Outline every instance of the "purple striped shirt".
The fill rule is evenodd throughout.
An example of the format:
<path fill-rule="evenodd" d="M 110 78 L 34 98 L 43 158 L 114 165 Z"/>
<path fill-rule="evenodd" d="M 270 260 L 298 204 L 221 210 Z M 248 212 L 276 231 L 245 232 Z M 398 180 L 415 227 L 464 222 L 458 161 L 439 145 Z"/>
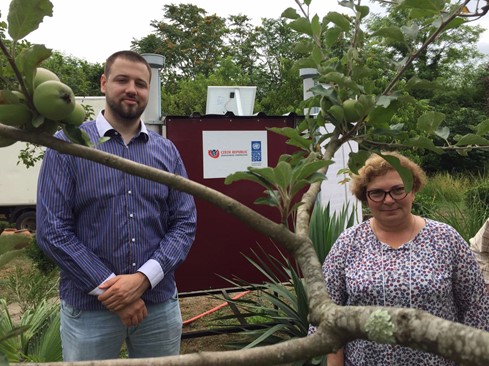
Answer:
<path fill-rule="evenodd" d="M 87 310 L 106 309 L 95 296 L 88 294 L 112 274 L 130 274 L 156 266 L 161 275 L 150 279 L 152 286 L 142 297 L 146 303 L 161 303 L 172 296 L 176 289 L 174 271 L 185 259 L 194 240 L 196 227 L 196 207 L 192 196 L 158 183 L 131 175 L 93 162 L 47 149 L 40 171 L 37 196 L 37 229 L 36 236 L 38 245 L 61 267 L 60 297 L 74 307 Z M 152 131 L 148 131 L 142 122 L 140 133 L 127 145 L 100 113 L 96 121 L 85 122 L 82 126 L 95 144 L 101 136 L 110 136 L 110 140 L 98 145 L 97 149 L 178 175 L 188 177 L 177 149 L 172 142 Z M 58 133 L 57 137 L 66 139 L 63 133 Z"/>

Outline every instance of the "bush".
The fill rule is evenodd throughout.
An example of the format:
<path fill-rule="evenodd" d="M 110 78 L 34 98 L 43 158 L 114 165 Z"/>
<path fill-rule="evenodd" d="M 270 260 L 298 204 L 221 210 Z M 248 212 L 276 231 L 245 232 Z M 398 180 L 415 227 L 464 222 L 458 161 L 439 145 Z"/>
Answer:
<path fill-rule="evenodd" d="M 0 234 L 7 228 L 11 228 L 15 227 L 14 225 L 6 221 L 0 221 Z"/>
<path fill-rule="evenodd" d="M 43 302 L 48 299 L 56 297 L 58 293 L 58 281 L 59 277 L 57 273 L 53 272 L 48 275 L 43 274 L 36 268 L 27 268 L 24 266 L 16 266 L 14 272 L 9 276 L 5 285 L 9 303 L 18 303 L 21 309 L 22 313 L 24 313 L 30 309 L 35 309 Z"/>
<path fill-rule="evenodd" d="M 26 255 L 31 259 L 38 270 L 44 274 L 47 275 L 51 274 L 57 267 L 57 266 L 39 247 L 37 243 L 35 235 L 33 235 L 31 240 L 26 250 Z"/>
<path fill-rule="evenodd" d="M 489 208 L 489 183 L 482 183 L 474 187 L 468 189 L 465 194 L 465 201 L 468 208 L 478 208 L 488 212 Z"/>

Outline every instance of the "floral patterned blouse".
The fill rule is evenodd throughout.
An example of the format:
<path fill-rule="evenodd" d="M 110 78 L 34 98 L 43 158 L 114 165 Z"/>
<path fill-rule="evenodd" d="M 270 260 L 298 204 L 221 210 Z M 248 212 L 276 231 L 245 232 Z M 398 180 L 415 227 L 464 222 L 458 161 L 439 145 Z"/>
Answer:
<path fill-rule="evenodd" d="M 451 226 L 425 218 L 426 226 L 411 240 L 395 250 L 376 238 L 368 220 L 342 232 L 322 266 L 329 294 L 334 302 L 341 305 L 364 306 L 389 306 L 422 309 L 436 316 L 482 329 L 489 330 L 489 296 L 486 291 L 481 271 L 466 242 Z M 454 363 L 435 355 L 395 345 L 385 345 L 363 340 L 354 340 L 345 346 L 345 365 L 358 366 L 423 366 L 454 365 Z"/>

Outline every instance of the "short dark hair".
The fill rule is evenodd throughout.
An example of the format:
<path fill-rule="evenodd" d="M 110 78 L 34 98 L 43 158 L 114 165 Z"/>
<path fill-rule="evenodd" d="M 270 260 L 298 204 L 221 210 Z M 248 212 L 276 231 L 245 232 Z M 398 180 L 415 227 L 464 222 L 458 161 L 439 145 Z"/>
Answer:
<path fill-rule="evenodd" d="M 112 66 L 116 59 L 120 58 L 128 60 L 134 62 L 144 63 L 148 70 L 150 78 L 151 80 L 151 74 L 152 72 L 151 67 L 144 57 L 138 53 L 134 51 L 128 50 L 123 50 L 114 53 L 108 57 L 105 63 L 104 69 L 104 73 L 107 78 L 110 73 L 111 66 Z"/>

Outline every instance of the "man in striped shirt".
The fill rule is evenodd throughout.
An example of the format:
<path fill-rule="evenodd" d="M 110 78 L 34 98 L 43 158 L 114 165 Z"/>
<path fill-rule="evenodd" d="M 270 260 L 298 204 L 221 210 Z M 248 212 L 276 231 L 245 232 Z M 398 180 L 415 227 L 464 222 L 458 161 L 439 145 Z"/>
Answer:
<path fill-rule="evenodd" d="M 196 227 L 196 211 L 193 197 L 170 187 L 125 173 L 87 160 L 47 149 L 39 175 L 37 202 L 37 240 L 40 246 L 60 267 L 61 330 L 64 361 L 74 361 L 118 358 L 122 344 L 126 343 L 130 357 L 135 358 L 166 356 L 179 353 L 182 323 L 174 274 L 175 269 L 184 261 L 194 240 Z M 178 175 L 188 177 L 185 168 L 175 145 L 160 135 L 147 129 L 140 117 L 148 103 L 151 69 L 144 58 L 132 51 L 119 51 L 107 58 L 100 88 L 106 97 L 105 109 L 92 121 L 85 122 L 81 127 L 90 137 L 97 149 Z M 68 140 L 62 131 L 55 135 L 61 139 Z M 108 141 L 98 144 L 99 138 L 109 137 Z"/>

